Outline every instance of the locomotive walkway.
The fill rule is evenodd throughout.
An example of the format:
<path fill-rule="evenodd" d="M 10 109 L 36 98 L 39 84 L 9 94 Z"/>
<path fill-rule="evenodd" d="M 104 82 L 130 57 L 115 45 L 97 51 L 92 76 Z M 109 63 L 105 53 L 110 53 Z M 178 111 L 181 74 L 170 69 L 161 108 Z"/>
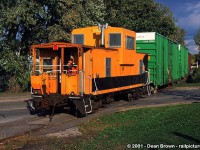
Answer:
<path fill-rule="evenodd" d="M 15 98 L 0 96 L 0 138 L 1 142 L 4 139 L 19 135 L 23 135 L 25 133 L 30 133 L 30 131 L 32 135 L 49 135 L 50 133 L 54 133 L 66 130 L 67 129 L 72 128 L 78 124 L 100 116 L 110 114 L 119 111 L 125 111 L 131 109 L 135 109 L 143 107 L 156 107 L 168 105 L 184 104 L 191 103 L 200 103 L 200 87 L 185 87 L 181 88 L 166 88 L 161 90 L 156 94 L 150 96 L 146 96 L 137 100 L 129 102 L 121 100 L 110 104 L 96 112 L 83 118 L 77 118 L 71 115 L 64 113 L 56 114 L 50 123 L 48 115 L 47 117 L 42 116 L 30 115 L 26 107 L 25 100 L 30 99 L 30 95 L 14 97 Z"/>

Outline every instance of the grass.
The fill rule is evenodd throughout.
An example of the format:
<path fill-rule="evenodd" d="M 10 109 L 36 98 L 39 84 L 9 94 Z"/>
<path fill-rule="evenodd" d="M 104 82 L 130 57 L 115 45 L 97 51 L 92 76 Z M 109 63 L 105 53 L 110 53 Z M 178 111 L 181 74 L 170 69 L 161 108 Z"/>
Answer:
<path fill-rule="evenodd" d="M 143 108 L 120 112 L 94 119 L 86 123 L 80 125 L 79 128 L 83 135 L 81 136 L 70 138 L 33 138 L 27 137 L 23 140 L 21 137 L 20 141 L 9 141 L 7 144 L 7 149 L 13 149 L 12 145 L 18 145 L 16 147 L 23 147 L 22 149 L 34 148 L 37 149 L 47 149 L 51 150 L 58 149 L 62 149 L 95 150 L 103 150 L 109 149 L 118 150 L 127 148 L 127 144 L 169 144 L 173 144 L 177 145 L 182 144 L 191 144 L 200 145 L 200 103 L 193 103 L 195 104 L 190 104 L 171 106 L 160 107 L 150 108 Z"/>
<path fill-rule="evenodd" d="M 133 110 L 125 112 L 116 113 L 112 115 L 102 117 L 86 124 L 81 125 L 80 128 L 86 135 L 80 139 L 73 141 L 73 143 L 66 145 L 66 149 L 72 149 L 76 147 L 78 149 L 85 149 L 89 150 L 98 149 L 126 149 L 128 143 L 129 144 L 173 144 L 177 145 L 182 144 L 200 144 L 200 118 L 199 120 L 200 112 L 200 104 L 190 104 L 186 105 L 182 105 L 165 107 L 153 108 L 145 108 Z"/>

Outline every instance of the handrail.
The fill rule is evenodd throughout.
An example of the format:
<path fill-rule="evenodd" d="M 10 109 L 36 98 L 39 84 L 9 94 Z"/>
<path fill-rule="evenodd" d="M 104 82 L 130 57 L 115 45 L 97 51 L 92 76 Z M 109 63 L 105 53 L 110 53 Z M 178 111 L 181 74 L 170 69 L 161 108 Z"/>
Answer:
<path fill-rule="evenodd" d="M 52 67 L 50 68 L 44 68 L 47 69 L 52 69 L 51 71 L 46 71 L 45 73 L 53 73 L 60 72 L 61 74 L 61 69 L 58 70 L 53 69 L 53 68 L 54 67 L 58 67 L 59 66 L 61 68 L 61 65 L 35 65 L 37 67 Z M 64 73 L 68 74 L 73 75 L 74 71 L 76 73 L 78 73 L 78 70 L 74 69 L 76 70 L 72 69 L 69 70 L 70 69 L 68 69 L 67 70 L 63 70 Z M 39 72 L 39 74 L 40 74 L 44 73 L 45 72 L 43 72 L 39 69 L 34 71 Z M 72 65 L 72 67 L 76 67 L 75 68 L 79 65 Z M 62 66 L 66 67 L 69 65 L 64 65 Z"/>
<path fill-rule="evenodd" d="M 48 66 L 46 67 L 51 66 L 62 66 L 60 65 L 35 65 L 39 67 L 40 66 Z M 79 65 L 73 65 L 71 66 L 77 67 Z M 65 66 L 69 66 L 67 65 L 62 65 Z"/>
<path fill-rule="evenodd" d="M 35 65 L 38 66 L 61 66 L 59 65 Z"/>

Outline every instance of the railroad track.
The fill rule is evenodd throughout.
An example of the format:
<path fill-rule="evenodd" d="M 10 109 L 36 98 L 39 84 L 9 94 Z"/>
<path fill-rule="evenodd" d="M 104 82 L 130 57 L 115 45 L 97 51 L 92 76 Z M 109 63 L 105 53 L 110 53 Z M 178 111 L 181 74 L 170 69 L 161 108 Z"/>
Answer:
<path fill-rule="evenodd" d="M 37 136 L 45 135 L 50 133 L 54 133 L 71 128 L 75 126 L 80 123 L 85 123 L 83 122 L 88 121 L 94 118 L 96 118 L 102 115 L 106 115 L 119 111 L 125 111 L 131 109 L 139 108 L 144 107 L 154 107 L 168 105 L 183 104 L 200 102 L 200 98 L 199 89 L 197 88 L 198 89 L 187 90 L 183 89 L 180 93 L 180 90 L 172 90 L 164 89 L 162 90 L 157 94 L 152 95 L 145 98 L 140 98 L 139 100 L 131 101 L 131 102 L 120 100 L 121 101 L 116 101 L 110 104 L 105 106 L 105 108 L 101 108 L 96 112 L 85 117 L 81 118 L 77 118 L 74 116 L 67 114 L 63 113 L 59 114 L 55 114 L 55 115 L 50 123 L 49 118 L 48 116 L 44 117 L 37 117 L 21 120 L 8 124 L 2 124 L 0 125 L 1 131 L 4 130 L 19 130 L 23 128 L 26 130 L 19 132 L 15 134 L 6 134 L 8 135 L 0 138 L 0 142 L 2 142 L 8 140 L 12 138 L 16 138 L 26 134 L 30 135 Z M 190 94 L 190 98 L 186 97 L 185 93 Z"/>
<path fill-rule="evenodd" d="M 45 117 L 41 117 L 28 118 L 21 120 L 15 121 L 13 122 L 0 124 L 1 132 L 2 132 L 3 129 L 5 132 L 5 134 L 0 134 L 1 135 L 0 140 L 0 142 L 14 138 L 16 138 L 24 135 L 38 133 L 42 130 L 52 130 L 49 128 L 54 128 L 57 126 L 64 124 L 64 125 L 69 124 L 74 121 L 77 122 L 82 122 L 82 121 L 90 119 L 91 117 L 95 117 L 99 115 L 98 114 L 107 114 L 108 111 L 112 111 L 113 112 L 117 107 L 125 105 L 129 103 L 130 102 L 124 101 L 116 101 L 107 106 L 98 110 L 94 114 L 90 114 L 87 116 L 82 118 L 78 118 L 72 115 L 66 113 L 56 114 L 54 116 L 51 122 L 48 115 Z M 10 133 L 10 132 L 6 134 L 6 130 L 13 130 L 13 134 Z M 80 121 L 75 121 L 78 120 Z M 20 131 L 21 129 L 21 133 Z"/>

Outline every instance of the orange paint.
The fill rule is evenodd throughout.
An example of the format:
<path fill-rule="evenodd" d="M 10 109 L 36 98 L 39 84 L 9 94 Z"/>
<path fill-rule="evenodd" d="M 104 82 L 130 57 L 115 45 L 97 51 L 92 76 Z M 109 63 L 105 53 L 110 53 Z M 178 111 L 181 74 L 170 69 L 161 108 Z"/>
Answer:
<path fill-rule="evenodd" d="M 58 94 L 70 96 L 68 95 L 73 94 L 79 96 L 81 93 L 86 94 L 92 94 L 96 95 L 109 93 L 143 86 L 145 84 L 137 84 L 129 86 L 110 89 L 97 92 L 92 92 L 92 82 L 95 82 L 95 78 L 106 78 L 106 74 L 109 74 L 110 77 L 118 77 L 123 76 L 138 75 L 140 72 L 140 60 L 143 60 L 145 54 L 136 53 L 136 44 L 135 39 L 136 35 L 134 31 L 127 30 L 127 29 L 112 27 L 109 26 L 108 29 L 105 29 L 105 47 L 100 47 L 100 31 L 97 26 L 93 26 L 95 27 L 90 27 L 72 30 L 72 41 L 75 42 L 81 39 L 75 39 L 74 36 L 84 37 L 83 44 L 78 44 L 55 42 L 43 44 L 34 45 L 31 47 L 33 58 L 33 74 L 31 77 L 31 85 L 33 89 L 40 89 L 42 92 L 42 94 Z M 110 39 L 111 36 L 115 36 L 115 34 L 120 34 L 121 36 L 120 46 L 111 46 Z M 67 63 L 72 56 L 74 60 L 73 68 L 68 72 Z M 110 61 L 110 72 L 106 72 L 106 61 Z M 39 60 L 36 59 L 36 49 L 40 51 Z M 132 49 L 127 48 L 127 42 L 128 42 Z M 40 66 L 36 67 L 36 63 L 38 61 Z M 40 69 L 37 73 L 36 68 Z M 133 45 L 130 44 L 133 41 Z M 43 87 L 47 87 L 44 89 Z"/>

